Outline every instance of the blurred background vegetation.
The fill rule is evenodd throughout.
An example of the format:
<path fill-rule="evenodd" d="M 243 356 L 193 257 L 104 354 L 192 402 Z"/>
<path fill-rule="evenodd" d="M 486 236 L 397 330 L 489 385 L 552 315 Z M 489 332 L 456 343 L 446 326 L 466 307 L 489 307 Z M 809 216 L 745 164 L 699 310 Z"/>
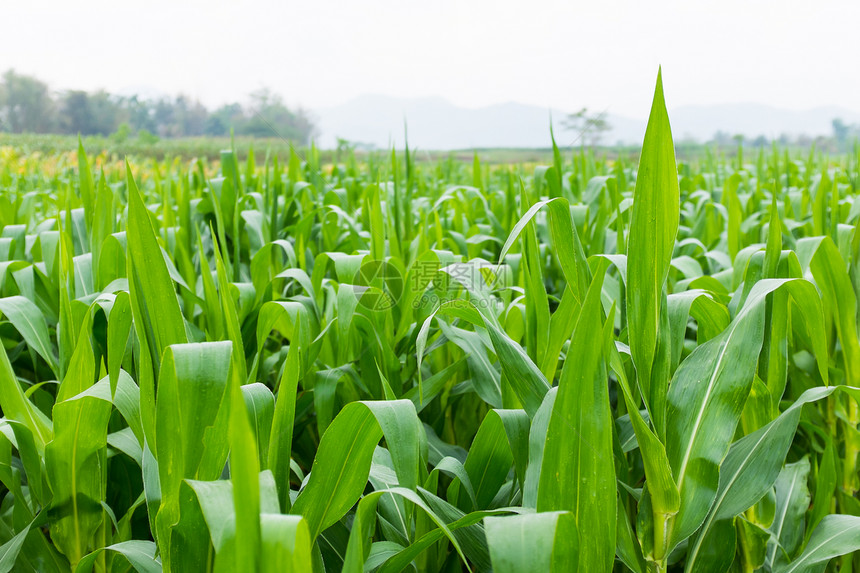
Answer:
<path fill-rule="evenodd" d="M 280 96 L 265 88 L 252 92 L 244 105 L 237 102 L 224 105 L 214 110 L 209 110 L 200 102 L 183 95 L 150 99 L 137 96 L 119 96 L 103 91 L 64 90 L 54 94 L 46 83 L 34 77 L 7 70 L 0 81 L 0 131 L 10 133 L 89 135 L 110 136 L 115 143 L 123 143 L 130 139 L 139 139 L 144 145 L 160 138 L 209 137 L 228 136 L 232 129 L 237 136 L 281 138 L 305 144 L 315 136 L 315 124 L 307 110 L 287 108 Z"/>
<path fill-rule="evenodd" d="M 307 109 L 288 107 L 281 96 L 265 87 L 252 92 L 244 103 L 234 102 L 210 110 L 200 102 L 185 95 L 149 97 L 111 94 L 105 91 L 54 90 L 41 79 L 10 70 L 0 75 L 0 146 L 14 147 L 21 152 L 55 153 L 76 150 L 80 135 L 86 148 L 118 157 L 188 158 L 201 157 L 217 159 L 223 149 L 233 149 L 242 160 L 253 150 L 287 158 L 291 146 L 306 150 L 319 135 L 318 120 Z M 719 130 L 706 142 L 687 137 L 676 137 L 675 146 L 679 159 L 690 160 L 712 153 L 734 158 L 745 149 L 753 153 L 776 147 L 794 153 L 805 153 L 812 150 L 829 154 L 857 153 L 860 125 L 833 118 L 831 134 L 813 137 L 805 134 L 751 137 Z M 607 133 L 613 128 L 605 113 L 583 108 L 562 118 L 561 128 L 569 134 L 561 148 L 574 150 L 591 149 L 596 155 L 612 159 L 621 155 L 636 161 L 640 146 L 620 143 L 607 144 Z M 552 160 L 551 140 L 548 132 L 545 148 L 485 148 L 444 151 L 418 149 L 416 161 L 434 160 L 447 157 L 469 161 L 477 151 L 487 163 L 545 163 Z M 323 163 L 336 161 L 347 152 L 354 152 L 360 157 L 384 149 L 337 137 L 337 145 L 320 153 Z"/>

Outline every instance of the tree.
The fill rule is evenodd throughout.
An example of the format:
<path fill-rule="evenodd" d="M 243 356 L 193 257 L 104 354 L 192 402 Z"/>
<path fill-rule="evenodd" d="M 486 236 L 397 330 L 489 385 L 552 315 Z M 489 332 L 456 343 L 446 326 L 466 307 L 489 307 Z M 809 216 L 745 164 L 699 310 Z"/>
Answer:
<path fill-rule="evenodd" d="M 173 103 L 169 98 L 161 98 L 153 105 L 153 118 L 157 128 L 157 135 L 165 137 L 169 137 L 178 135 L 173 127 L 175 111 Z"/>
<path fill-rule="evenodd" d="M 836 118 L 832 120 L 832 127 L 834 138 L 838 144 L 842 145 L 846 141 L 848 134 L 850 130 L 850 126 L 845 123 L 841 118 Z"/>
<path fill-rule="evenodd" d="M 198 136 L 204 134 L 207 119 L 209 114 L 205 107 L 197 100 L 192 101 L 185 96 L 181 95 L 176 98 L 177 117 L 176 119 L 182 136 Z"/>
<path fill-rule="evenodd" d="M 604 113 L 595 113 L 589 112 L 587 108 L 583 107 L 580 111 L 569 115 L 563 120 L 562 124 L 565 129 L 575 132 L 578 139 L 583 147 L 586 143 L 591 147 L 595 147 L 599 145 L 604 134 L 610 130 L 611 126 L 607 120 Z"/>
<path fill-rule="evenodd" d="M 99 91 L 91 94 L 80 90 L 70 90 L 61 95 L 59 121 L 60 129 L 63 133 L 88 135 L 95 134 L 107 135 L 113 133 L 121 121 L 122 110 L 116 100 L 105 91 Z"/>
<path fill-rule="evenodd" d="M 0 84 L 0 126 L 4 130 L 16 133 L 28 132 L 47 133 L 55 129 L 54 104 L 46 84 L 33 77 L 18 74 L 11 69 L 4 73 L 2 84 Z"/>
<path fill-rule="evenodd" d="M 846 124 L 841 118 L 834 118 L 832 122 L 833 137 L 837 146 L 837 149 L 842 151 L 847 150 L 854 139 L 860 137 L 860 126 L 852 124 Z"/>
<path fill-rule="evenodd" d="M 89 135 L 95 133 L 93 126 L 93 113 L 90 105 L 88 92 L 78 90 L 71 90 L 64 94 L 61 101 L 60 106 L 61 129 L 67 133 L 77 133 L 83 135 Z"/>
<path fill-rule="evenodd" d="M 279 95 L 273 93 L 267 88 L 263 88 L 252 93 L 250 97 L 250 104 L 247 111 L 247 119 L 240 133 L 257 137 L 276 137 L 307 143 L 313 134 L 313 124 L 302 109 L 295 113 L 287 108 Z"/>
<path fill-rule="evenodd" d="M 85 135 L 100 134 L 105 135 L 116 134 L 117 138 L 124 139 L 135 133 L 149 142 L 154 137 L 180 137 L 204 135 L 224 136 L 234 129 L 237 134 L 255 137 L 278 137 L 307 144 L 315 132 L 314 122 L 309 113 L 300 108 L 292 109 L 287 107 L 280 96 L 264 88 L 251 94 L 249 105 L 244 108 L 237 103 L 225 105 L 210 113 L 203 104 L 184 95 L 162 98 L 155 101 L 144 100 L 137 96 L 119 97 L 102 90 L 93 92 L 78 90 L 68 90 L 53 97 L 46 84 L 35 78 L 18 74 L 13 70 L 9 70 L 0 77 L 0 131 L 43 133 L 54 132 Z"/>
<path fill-rule="evenodd" d="M 231 128 L 238 130 L 240 126 L 244 121 L 243 109 L 239 103 L 225 104 L 213 112 L 207 117 L 204 128 L 204 134 L 214 136 L 223 136 L 229 134 Z"/>
<path fill-rule="evenodd" d="M 93 121 L 93 128 L 95 133 L 103 135 L 108 135 L 114 132 L 122 121 L 122 110 L 116 98 L 104 90 L 100 90 L 90 94 L 90 104 L 94 118 Z"/>
<path fill-rule="evenodd" d="M 151 103 L 145 100 L 142 100 L 136 95 L 130 97 L 120 98 L 119 104 L 123 112 L 125 122 L 127 122 L 131 130 L 135 132 L 144 129 L 150 131 L 154 131 L 156 127 L 155 121 L 153 115 L 153 107 Z"/>

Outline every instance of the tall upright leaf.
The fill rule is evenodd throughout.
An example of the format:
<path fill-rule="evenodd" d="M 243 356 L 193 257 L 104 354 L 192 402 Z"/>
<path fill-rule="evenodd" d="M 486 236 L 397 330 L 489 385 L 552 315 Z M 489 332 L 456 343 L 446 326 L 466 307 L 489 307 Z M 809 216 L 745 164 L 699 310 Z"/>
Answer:
<path fill-rule="evenodd" d="M 105 500 L 107 483 L 107 425 L 111 410 L 111 403 L 85 394 L 95 382 L 96 373 L 90 336 L 91 322 L 88 318 L 84 323 L 66 375 L 58 392 L 58 401 L 53 410 L 54 439 L 46 448 L 45 463 L 54 497 L 51 509 L 58 517 L 51 527 L 51 538 L 74 566 L 93 548 L 93 536 L 105 517 L 101 503 Z"/>
<path fill-rule="evenodd" d="M 580 537 L 579 567 L 581 571 L 610 571 L 615 552 L 616 502 L 615 470 L 612 457 L 605 454 L 612 451 L 612 419 L 609 400 L 603 337 L 597 334 L 603 331 L 601 297 L 605 262 L 598 270 L 589 289 L 573 334 L 547 431 L 537 501 L 537 511 L 569 511 L 573 514 Z"/>
<path fill-rule="evenodd" d="M 658 435 L 664 435 L 665 415 L 665 399 L 668 381 L 652 371 L 657 358 L 660 324 L 661 304 L 679 223 L 680 193 L 671 129 L 664 99 L 661 72 L 658 72 L 657 84 L 642 149 L 634 196 L 628 247 L 627 290 L 628 333 L 630 348 L 642 393 Z"/>
<path fill-rule="evenodd" d="M 128 225 L 127 229 L 129 285 L 135 329 L 140 345 L 139 384 L 141 388 L 142 415 L 144 430 L 150 442 L 154 443 L 155 384 L 156 374 L 160 369 L 163 351 L 168 346 L 187 342 L 187 335 L 174 284 L 170 276 L 147 209 L 132 175 L 130 166 L 126 164 L 129 203 Z"/>

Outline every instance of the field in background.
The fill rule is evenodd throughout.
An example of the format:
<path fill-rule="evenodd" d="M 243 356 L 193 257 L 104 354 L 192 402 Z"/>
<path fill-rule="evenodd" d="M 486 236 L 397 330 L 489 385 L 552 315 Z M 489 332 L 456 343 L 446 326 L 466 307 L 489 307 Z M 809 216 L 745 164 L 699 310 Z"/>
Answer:
<path fill-rule="evenodd" d="M 688 158 L 676 156 L 659 80 L 642 153 L 486 150 L 450 154 L 293 150 L 281 142 L 222 139 L 139 141 L 0 135 L 0 571 L 44 572 L 271 571 L 349 572 L 564 571 L 839 573 L 860 571 L 860 339 L 858 333 L 860 282 L 860 153 L 837 155 L 777 148 L 724 152 L 703 148 Z"/>
<path fill-rule="evenodd" d="M 120 141 L 110 136 L 83 136 L 83 146 L 92 154 L 104 154 L 115 159 L 134 158 L 174 158 L 191 159 L 195 158 L 218 159 L 222 150 L 232 149 L 243 162 L 252 148 L 260 161 L 267 155 L 287 158 L 293 145 L 285 140 L 275 138 L 219 137 L 155 138 L 150 139 L 133 137 Z M 486 148 L 442 151 L 413 148 L 415 163 L 431 162 L 451 158 L 461 161 L 471 161 L 476 152 L 486 164 L 532 164 L 551 163 L 553 156 L 552 139 L 547 132 L 547 147 L 542 149 Z M 11 147 L 21 154 L 52 154 L 77 151 L 78 137 L 68 135 L 16 134 L 0 132 L 0 147 Z M 680 160 L 694 161 L 706 157 L 709 153 L 730 158 L 737 157 L 738 148 L 735 144 L 720 146 L 691 143 L 676 144 L 676 154 Z M 350 151 L 359 160 L 366 159 L 369 155 L 384 156 L 389 151 L 356 149 L 347 145 L 341 149 L 318 149 L 323 164 L 342 161 Z M 638 160 L 639 146 L 586 148 L 598 158 L 614 159 L 620 157 L 633 161 Z M 794 147 L 778 146 L 781 151 L 789 150 L 792 155 L 805 156 L 811 151 L 811 147 Z M 753 155 L 773 149 L 769 146 L 757 147 L 747 145 L 745 153 Z M 583 150 L 578 147 L 561 150 L 567 159 Z M 295 150 L 303 157 L 309 152 L 308 147 L 294 146 Z"/>

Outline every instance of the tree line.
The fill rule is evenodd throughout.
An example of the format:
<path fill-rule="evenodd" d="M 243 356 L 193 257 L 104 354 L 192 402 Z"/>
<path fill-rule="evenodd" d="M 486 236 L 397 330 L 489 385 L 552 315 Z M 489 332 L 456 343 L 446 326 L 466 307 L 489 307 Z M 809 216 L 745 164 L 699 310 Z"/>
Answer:
<path fill-rule="evenodd" d="M 224 136 L 233 133 L 243 136 L 281 138 L 307 144 L 315 134 L 316 126 L 307 110 L 288 108 L 279 95 L 266 88 L 251 93 L 246 104 L 231 103 L 210 111 L 203 104 L 184 95 L 148 99 L 137 96 L 121 96 L 102 91 L 68 90 L 53 92 L 46 83 L 35 77 L 17 73 L 10 69 L 3 74 L 0 83 L 0 131 L 15 133 L 49 133 L 111 136 L 120 140 L 133 136 L 152 139 L 198 136 Z"/>

